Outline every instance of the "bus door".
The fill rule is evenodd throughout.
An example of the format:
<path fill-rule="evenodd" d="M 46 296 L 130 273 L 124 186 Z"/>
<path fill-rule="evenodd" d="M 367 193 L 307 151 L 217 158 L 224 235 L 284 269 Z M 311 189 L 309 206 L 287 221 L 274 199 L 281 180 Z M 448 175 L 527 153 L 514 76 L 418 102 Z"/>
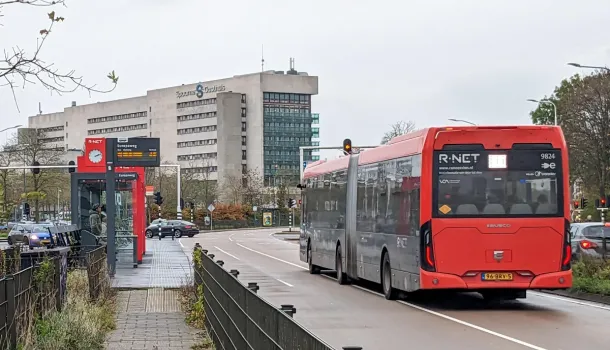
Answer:
<path fill-rule="evenodd" d="M 357 258 L 358 254 L 357 249 L 358 244 L 356 228 L 357 189 L 358 180 L 357 175 L 357 171 L 359 155 L 357 154 L 350 157 L 348 168 L 348 178 L 346 202 L 345 238 L 346 246 L 345 252 L 346 262 L 346 271 L 349 277 L 354 278 L 358 278 L 358 273 Z"/>

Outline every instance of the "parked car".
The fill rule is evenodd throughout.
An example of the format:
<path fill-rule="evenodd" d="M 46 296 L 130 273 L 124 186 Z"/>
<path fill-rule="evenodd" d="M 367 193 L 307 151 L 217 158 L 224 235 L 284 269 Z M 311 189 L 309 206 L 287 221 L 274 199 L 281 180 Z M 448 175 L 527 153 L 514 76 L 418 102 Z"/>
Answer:
<path fill-rule="evenodd" d="M 51 242 L 51 236 L 48 228 L 53 224 L 23 224 L 19 223 L 14 226 L 9 233 L 7 240 L 9 245 L 13 245 L 17 243 L 21 243 L 28 246 L 31 250 L 35 247 L 40 247 L 49 245 Z"/>
<path fill-rule="evenodd" d="M 173 235 L 177 238 L 184 236 L 192 237 L 199 233 L 199 228 L 193 223 L 183 220 L 168 220 L 158 221 L 155 223 L 156 220 L 146 228 L 146 236 L 149 238 L 159 235 L 159 229 L 161 232 L 161 237 L 169 236 Z"/>
<path fill-rule="evenodd" d="M 605 253 L 607 257 L 610 256 L 610 223 L 592 222 L 586 222 L 582 223 L 571 223 L 572 255 L 573 259 L 577 259 L 585 256 L 593 258 L 603 258 L 604 251 L 603 242 L 604 235 L 606 239 L 605 245 L 606 245 Z"/>

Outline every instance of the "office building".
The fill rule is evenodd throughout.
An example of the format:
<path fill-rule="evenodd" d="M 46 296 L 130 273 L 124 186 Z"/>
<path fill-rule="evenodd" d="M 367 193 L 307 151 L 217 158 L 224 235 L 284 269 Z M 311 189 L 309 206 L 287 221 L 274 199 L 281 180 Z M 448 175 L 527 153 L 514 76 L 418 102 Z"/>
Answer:
<path fill-rule="evenodd" d="M 229 176 L 240 177 L 245 170 L 255 170 L 263 177 L 266 185 L 277 185 L 279 181 L 295 183 L 299 180 L 299 146 L 319 145 L 318 114 L 312 112 L 312 96 L 318 94 L 318 78 L 292 69 L 286 72 L 270 71 L 234 76 L 229 78 L 147 91 L 146 95 L 124 99 L 78 106 L 75 101 L 61 112 L 29 116 L 29 128 L 36 128 L 43 131 L 45 142 L 69 149 L 81 149 L 86 137 L 160 137 L 162 161 L 180 164 L 184 172 L 193 172 L 212 180 L 224 179 Z M 305 155 L 305 161 L 317 160 L 319 156 L 315 152 L 307 151 Z"/>

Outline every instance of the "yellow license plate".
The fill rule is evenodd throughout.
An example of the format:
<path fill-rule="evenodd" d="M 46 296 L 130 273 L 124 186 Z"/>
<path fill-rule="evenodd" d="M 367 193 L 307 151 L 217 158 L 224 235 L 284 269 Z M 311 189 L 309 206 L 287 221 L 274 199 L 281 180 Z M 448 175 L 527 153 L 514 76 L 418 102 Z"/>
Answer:
<path fill-rule="evenodd" d="M 49 244 L 50 242 L 50 240 L 42 240 L 40 241 L 44 244 Z"/>
<path fill-rule="evenodd" d="M 482 276 L 482 280 L 485 281 L 512 281 L 513 279 L 513 274 L 511 273 L 483 273 Z"/>

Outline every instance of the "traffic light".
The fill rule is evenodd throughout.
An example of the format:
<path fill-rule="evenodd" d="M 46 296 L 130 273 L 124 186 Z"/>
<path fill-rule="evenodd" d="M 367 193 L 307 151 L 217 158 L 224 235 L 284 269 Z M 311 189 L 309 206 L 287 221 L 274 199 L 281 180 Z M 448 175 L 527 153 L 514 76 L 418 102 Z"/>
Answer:
<path fill-rule="evenodd" d="M 586 208 L 588 204 L 588 200 L 587 199 L 583 197 L 580 202 L 580 207 L 581 209 L 585 209 Z"/>
<path fill-rule="evenodd" d="M 292 208 L 296 207 L 296 200 L 291 198 L 290 198 L 287 200 L 287 204 L 288 208 Z"/>
<path fill-rule="evenodd" d="M 23 214 L 27 216 L 30 215 L 30 205 L 28 203 L 24 203 L 23 208 Z"/>
<path fill-rule="evenodd" d="M 601 208 L 605 208 L 607 204 L 606 200 L 605 198 L 601 198 L 600 201 L 600 206 Z"/>
<path fill-rule="evenodd" d="M 574 203 L 574 209 L 579 209 L 579 203 L 578 201 L 574 201 L 573 205 Z"/>
<path fill-rule="evenodd" d="M 345 139 L 343 142 L 343 150 L 345 154 L 351 154 L 352 152 L 352 147 L 351 140 L 349 139 Z"/>
<path fill-rule="evenodd" d="M 162 197 L 160 192 L 156 192 L 155 194 L 154 192 L 154 200 L 155 204 L 160 205 L 158 206 L 162 205 L 163 201 L 163 197 Z"/>
<path fill-rule="evenodd" d="M 600 208 L 601 207 L 600 200 L 601 199 L 596 199 L 595 202 L 595 206 L 596 208 Z"/>
<path fill-rule="evenodd" d="M 74 168 L 75 162 L 73 161 L 69 161 L 68 165 L 72 167 L 68 168 L 68 172 L 70 173 L 74 173 L 76 169 L 75 166 Z"/>
<path fill-rule="evenodd" d="M 35 174 L 39 174 L 41 170 L 40 168 L 32 168 L 32 173 Z M 32 166 L 40 166 L 40 163 L 38 161 L 34 161 L 32 164 Z"/>
<path fill-rule="evenodd" d="M 196 208 L 195 207 L 195 203 L 193 202 L 189 202 L 189 207 L 192 209 Z"/>

